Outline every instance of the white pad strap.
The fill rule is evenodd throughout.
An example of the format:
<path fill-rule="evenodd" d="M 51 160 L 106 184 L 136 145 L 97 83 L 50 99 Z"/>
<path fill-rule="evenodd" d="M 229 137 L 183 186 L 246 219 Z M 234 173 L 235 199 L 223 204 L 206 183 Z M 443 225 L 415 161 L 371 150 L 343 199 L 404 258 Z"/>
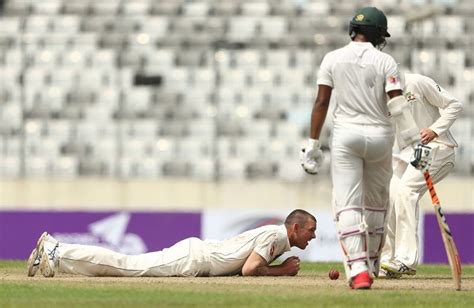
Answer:
<path fill-rule="evenodd" d="M 420 139 L 419 134 L 419 129 L 414 119 L 408 102 L 404 96 L 400 95 L 389 100 L 387 106 L 392 116 L 393 116 L 401 138 L 400 142 L 405 144 L 399 144 L 400 148 L 404 148 L 409 145 L 416 143 L 419 143 Z"/>
<path fill-rule="evenodd" d="M 361 261 L 367 261 L 370 268 L 373 262 L 369 262 L 369 260 L 378 260 L 383 245 L 384 233 L 384 223 L 387 210 L 383 208 L 353 206 L 349 206 L 336 213 L 336 221 L 338 221 L 338 232 L 340 243 L 346 257 L 346 262 L 350 267 L 354 262 Z"/>

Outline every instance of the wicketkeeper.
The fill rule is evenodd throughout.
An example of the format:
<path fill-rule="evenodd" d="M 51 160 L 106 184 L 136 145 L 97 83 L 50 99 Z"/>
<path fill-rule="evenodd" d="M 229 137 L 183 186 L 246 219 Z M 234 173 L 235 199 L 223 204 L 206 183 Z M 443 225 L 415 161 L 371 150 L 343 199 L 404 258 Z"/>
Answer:
<path fill-rule="evenodd" d="M 390 187 L 390 209 L 388 223 L 388 230 L 381 260 L 381 274 L 389 278 L 400 278 L 403 274 L 416 275 L 416 267 L 419 261 L 419 237 L 418 233 L 419 215 L 419 200 L 427 190 L 423 173 L 413 167 L 409 162 L 414 153 L 413 148 L 403 143 L 401 131 L 397 129 L 396 136 L 399 147 L 398 152 L 393 158 L 394 171 Z M 434 182 L 438 182 L 445 178 L 452 169 L 455 162 L 455 148 L 457 144 L 449 129 L 458 117 L 463 109 L 462 104 L 454 97 L 430 78 L 417 74 L 405 74 L 405 80 L 404 95 L 409 104 L 415 122 L 418 128 L 421 139 L 421 143 L 430 147 L 432 152 L 432 160 L 428 170 Z"/>

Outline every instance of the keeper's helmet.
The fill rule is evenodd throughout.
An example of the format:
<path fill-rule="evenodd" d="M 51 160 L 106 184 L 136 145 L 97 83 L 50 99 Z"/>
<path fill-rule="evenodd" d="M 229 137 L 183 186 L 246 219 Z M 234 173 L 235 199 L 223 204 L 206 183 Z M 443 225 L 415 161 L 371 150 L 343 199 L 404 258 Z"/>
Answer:
<path fill-rule="evenodd" d="M 352 40 L 358 32 L 362 34 L 376 47 L 382 49 L 386 44 L 385 38 L 391 36 L 387 31 L 387 19 L 384 13 L 380 10 L 375 7 L 365 7 L 358 10 L 357 11 L 352 19 L 351 18 L 349 29 L 349 33 Z"/>

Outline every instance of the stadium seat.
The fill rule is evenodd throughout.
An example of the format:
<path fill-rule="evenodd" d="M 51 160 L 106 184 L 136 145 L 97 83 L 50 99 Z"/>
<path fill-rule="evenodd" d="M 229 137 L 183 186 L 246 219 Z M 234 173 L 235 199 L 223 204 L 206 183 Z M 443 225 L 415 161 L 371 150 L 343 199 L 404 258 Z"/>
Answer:
<path fill-rule="evenodd" d="M 315 65 L 313 57 L 313 53 L 311 50 L 307 49 L 298 49 L 294 51 L 293 52 L 293 60 L 294 66 L 298 69 L 304 69 L 313 68 L 314 70 L 314 65 Z"/>
<path fill-rule="evenodd" d="M 33 56 L 31 60 L 33 65 L 39 67 L 53 67 L 59 64 L 59 62 L 60 56 L 58 52 L 50 50 L 38 50 Z"/>
<path fill-rule="evenodd" d="M 4 157 L 16 157 L 20 158 L 23 150 L 22 145 L 23 147 L 22 143 L 23 141 L 18 136 L 14 136 L 10 137 L 4 138 L 3 143 Z"/>
<path fill-rule="evenodd" d="M 259 18 L 254 16 L 234 16 L 229 18 L 229 22 L 228 31 L 226 34 L 226 39 L 233 43 L 245 43 L 255 38 L 258 22 Z"/>
<path fill-rule="evenodd" d="M 3 104 L 0 113 L 0 120 L 1 122 L 0 127 L 3 133 L 13 132 L 21 130 L 23 119 L 23 111 L 19 103 L 14 101 L 6 104 Z"/>
<path fill-rule="evenodd" d="M 112 68 L 112 69 L 116 68 L 117 64 L 116 51 L 113 49 L 100 49 L 90 55 L 90 64 L 91 68 L 99 67 L 102 68 Z"/>
<path fill-rule="evenodd" d="M 59 13 L 62 8 L 63 2 L 63 0 L 45 0 L 41 1 L 32 1 L 31 4 L 32 13 L 34 14 L 55 15 Z"/>
<path fill-rule="evenodd" d="M 145 66 L 151 67 L 147 70 L 152 72 L 155 70 L 162 71 L 166 71 L 173 68 L 176 62 L 176 55 L 173 49 L 165 48 L 160 49 L 152 50 L 145 53 L 144 56 L 145 62 Z"/>
<path fill-rule="evenodd" d="M 241 51 L 239 50 L 234 51 L 234 59 L 236 67 L 243 70 L 256 70 L 260 65 L 261 59 L 261 55 L 259 51 L 257 50 L 246 49 Z"/>
<path fill-rule="evenodd" d="M 26 177 L 41 178 L 45 178 L 51 174 L 50 166 L 50 162 L 51 161 L 46 158 L 40 157 L 32 157 L 26 160 L 25 159 L 24 168 L 24 172 Z"/>
<path fill-rule="evenodd" d="M 216 168 L 214 159 L 210 159 L 209 158 L 205 159 L 201 159 L 197 161 L 194 161 L 190 166 L 190 175 L 195 179 L 209 181 L 214 179 L 215 177 L 215 170 Z"/>
<path fill-rule="evenodd" d="M 122 136 L 120 139 L 120 149 L 121 157 L 124 158 L 138 159 L 143 159 L 148 157 L 152 157 L 153 152 L 152 147 L 152 143 L 144 139 L 139 139 L 136 137 L 131 138 L 131 137 Z"/>
<path fill-rule="evenodd" d="M 46 124 L 46 136 L 53 139 L 58 141 L 59 144 L 65 144 L 71 140 L 75 131 L 73 127 L 73 122 L 63 119 L 58 119 L 56 120 L 49 120 Z"/>
<path fill-rule="evenodd" d="M 192 70 L 192 81 L 191 81 L 193 89 L 199 89 L 201 93 L 202 92 L 204 91 L 208 92 L 215 89 L 217 80 L 216 71 L 210 68 L 197 68 Z"/>
<path fill-rule="evenodd" d="M 186 137 L 179 140 L 177 145 L 178 149 L 177 153 L 179 158 L 183 160 L 188 162 L 195 163 L 202 159 L 210 159 L 212 156 L 212 139 L 205 136 L 199 137 L 195 135 Z"/>
<path fill-rule="evenodd" d="M 240 94 L 240 105 L 246 107 L 251 116 L 259 112 L 261 112 L 265 103 L 265 95 L 266 91 L 263 89 L 258 87 L 254 87 L 250 88 L 242 87 Z M 238 117 L 239 109 L 236 108 L 235 112 Z"/>
<path fill-rule="evenodd" d="M 220 74 L 221 82 L 222 86 L 227 87 L 232 86 L 236 88 L 244 88 L 250 85 L 248 79 L 247 73 L 243 70 L 239 68 L 235 68 L 237 69 L 224 69 L 220 70 Z"/>
<path fill-rule="evenodd" d="M 13 69 L 22 67 L 25 64 L 26 60 L 23 53 L 20 49 L 16 48 L 12 48 L 7 50 L 6 49 L 4 56 L 4 67 L 9 67 L 13 68 Z M 9 77 L 13 77 L 11 76 L 7 76 L 7 78 Z M 0 68 L 1 71 L 3 69 L 1 68 Z"/>
<path fill-rule="evenodd" d="M 216 1 L 212 3 L 212 9 L 211 9 L 215 15 L 224 17 L 237 15 L 240 8 L 240 3 L 237 1 Z"/>
<path fill-rule="evenodd" d="M 207 1 L 201 1 L 191 2 L 187 1 L 183 3 L 182 10 L 183 14 L 187 16 L 207 16 L 210 10 L 210 3 Z"/>
<path fill-rule="evenodd" d="M 27 15 L 31 13 L 31 3 L 27 2 L 19 1 L 4 1 L 4 6 L 3 11 L 4 9 L 4 15 L 9 16 L 9 15 L 14 16 L 23 16 Z"/>
<path fill-rule="evenodd" d="M 328 1 L 312 1 L 304 4 L 303 3 L 302 10 L 303 14 L 306 15 L 314 17 L 315 16 L 328 16 L 330 12 L 331 7 L 330 6 L 330 2 Z M 339 3 L 340 6 L 343 3 Z M 355 10 L 351 10 L 352 13 Z"/>
<path fill-rule="evenodd" d="M 51 175 L 57 178 L 66 179 L 64 178 L 71 179 L 76 178 L 79 172 L 79 162 L 77 157 L 69 156 L 61 156 L 51 162 Z"/>
<path fill-rule="evenodd" d="M 153 145 L 153 155 L 156 159 L 165 161 L 166 160 L 170 160 L 175 158 L 177 154 L 177 139 L 173 138 L 160 137 Z"/>
<path fill-rule="evenodd" d="M 181 11 L 184 0 L 166 0 L 162 1 L 155 1 L 151 2 L 152 4 L 152 14 L 155 15 L 173 16 L 178 15 Z"/>
<path fill-rule="evenodd" d="M 70 49 L 63 54 L 62 53 L 61 62 L 61 66 L 70 67 L 82 68 L 86 66 L 89 60 L 89 58 L 90 54 L 81 49 Z"/>
<path fill-rule="evenodd" d="M 101 16 L 103 15 L 108 16 L 112 15 L 117 15 L 119 11 L 121 3 L 120 1 L 91 1 L 90 4 L 90 10 L 91 14 Z"/>
<path fill-rule="evenodd" d="M 123 15 L 136 16 L 148 15 L 151 9 L 151 1 L 147 0 L 132 0 L 130 1 L 124 1 L 122 4 L 122 11 Z M 148 16 L 146 16 L 144 19 L 148 18 Z"/>
<path fill-rule="evenodd" d="M 390 15 L 386 17 L 388 19 L 390 24 L 389 27 L 389 32 L 393 38 L 402 37 L 406 34 L 406 21 L 404 16 L 398 15 Z"/>
<path fill-rule="evenodd" d="M 16 34 L 20 32 L 21 28 L 21 24 L 22 20 L 21 17 L 17 16 L 2 16 L 0 19 L 0 34 Z"/>
<path fill-rule="evenodd" d="M 0 178 L 17 178 L 21 176 L 21 165 L 22 167 L 21 161 L 19 156 L 3 156 L 3 154 L 0 158 Z"/>
<path fill-rule="evenodd" d="M 49 16 L 45 15 L 30 15 L 30 16 L 26 18 L 24 31 L 30 33 L 35 33 L 39 34 L 48 33 L 50 29 L 50 25 L 51 19 Z"/>
<path fill-rule="evenodd" d="M 262 141 L 268 140 L 271 137 L 272 133 L 272 125 L 270 121 L 265 119 L 261 119 L 257 120 L 252 119 L 246 123 L 243 123 L 242 127 L 243 127 L 243 134 L 249 138 L 254 138 L 255 140 Z"/>
<path fill-rule="evenodd" d="M 81 24 L 81 20 L 79 16 L 73 15 L 59 15 L 61 16 L 56 16 L 52 21 L 52 29 L 54 32 L 63 33 L 74 34 L 80 31 Z"/>
<path fill-rule="evenodd" d="M 149 108 L 151 101 L 151 94 L 150 89 L 142 87 L 133 87 L 123 93 L 123 107 L 125 112 L 132 114 L 145 113 Z"/>
<path fill-rule="evenodd" d="M 241 137 L 236 139 L 235 144 L 236 157 L 240 158 L 246 162 L 251 162 L 258 161 L 261 157 L 263 150 L 261 145 L 261 141 L 256 139 L 251 136 Z"/>
<path fill-rule="evenodd" d="M 242 160 L 238 158 L 232 158 L 230 159 L 222 160 L 218 160 L 217 168 L 218 172 L 217 177 L 218 179 L 233 180 L 244 180 L 246 177 L 246 163 Z"/>
<path fill-rule="evenodd" d="M 305 178 L 306 174 L 303 170 L 302 168 L 298 168 L 294 166 L 299 166 L 299 161 L 291 160 L 284 160 L 286 161 L 281 161 L 277 166 L 277 175 L 279 179 L 286 181 L 297 182 L 301 181 Z"/>
<path fill-rule="evenodd" d="M 255 16 L 265 16 L 269 14 L 270 12 L 270 6 L 268 2 L 266 1 L 253 1 L 249 2 L 246 2 L 242 3 L 241 8 L 242 15 Z"/>
<path fill-rule="evenodd" d="M 87 15 L 89 11 L 90 5 L 90 1 L 86 0 L 82 1 L 63 1 L 63 10 L 65 14 L 83 15 Z"/>
<path fill-rule="evenodd" d="M 423 49 L 421 50 L 415 49 L 411 51 L 412 66 L 412 70 L 418 73 L 424 74 L 428 76 L 432 74 L 436 71 L 436 54 L 434 50 L 428 49 Z"/>
<path fill-rule="evenodd" d="M 125 132 L 127 137 L 135 137 L 139 139 L 151 141 L 155 140 L 158 134 L 158 125 L 155 119 L 141 119 L 139 120 L 134 120 L 129 122 L 129 127 L 127 132 Z"/>
<path fill-rule="evenodd" d="M 253 73 L 251 77 L 252 79 L 252 87 L 257 88 L 259 88 L 265 91 L 265 90 L 272 89 L 275 85 L 275 80 L 274 71 L 269 69 L 263 68 L 256 70 L 254 74 Z"/>
<path fill-rule="evenodd" d="M 149 16 L 149 17 L 143 20 L 142 19 L 141 27 L 139 30 L 145 33 L 154 35 L 158 38 L 162 38 L 166 36 L 169 32 L 169 18 L 166 16 Z"/>
<path fill-rule="evenodd" d="M 265 50 L 263 57 L 263 61 L 264 65 L 270 69 L 275 69 L 285 67 L 289 67 L 290 65 L 291 57 L 290 52 L 286 49 L 270 49 L 266 51 Z"/>

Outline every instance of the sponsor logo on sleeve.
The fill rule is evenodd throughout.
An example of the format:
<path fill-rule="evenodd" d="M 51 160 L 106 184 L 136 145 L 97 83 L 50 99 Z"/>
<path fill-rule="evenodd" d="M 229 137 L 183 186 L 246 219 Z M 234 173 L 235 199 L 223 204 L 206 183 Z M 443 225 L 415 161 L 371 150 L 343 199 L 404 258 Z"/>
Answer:
<path fill-rule="evenodd" d="M 388 78 L 388 82 L 392 84 L 396 84 L 400 81 L 399 80 L 398 76 L 389 76 Z"/>

